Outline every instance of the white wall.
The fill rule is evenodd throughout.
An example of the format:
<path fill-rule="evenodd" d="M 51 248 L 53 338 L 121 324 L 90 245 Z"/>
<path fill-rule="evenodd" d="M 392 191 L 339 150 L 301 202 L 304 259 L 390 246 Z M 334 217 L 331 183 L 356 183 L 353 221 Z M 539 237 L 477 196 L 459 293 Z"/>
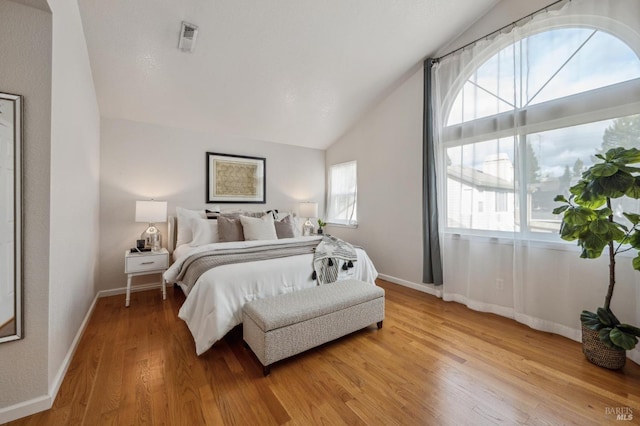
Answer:
<path fill-rule="evenodd" d="M 328 225 L 327 232 L 364 247 L 381 274 L 420 284 L 422 275 L 422 250 L 421 217 L 422 169 L 421 158 L 423 79 L 422 66 L 419 71 L 415 73 L 385 100 L 373 110 L 350 131 L 327 150 L 327 167 L 344 161 L 357 160 L 358 184 L 358 229 L 351 229 Z"/>
<path fill-rule="evenodd" d="M 51 201 L 50 208 L 51 238 L 50 246 L 49 343 L 49 390 L 57 390 L 66 368 L 73 340 L 76 335 L 96 293 L 94 288 L 97 272 L 99 213 L 99 168 L 100 118 L 83 30 L 77 2 L 64 0 L 50 0 L 53 16 L 52 107 L 51 150 Z"/>
<path fill-rule="evenodd" d="M 48 366 L 47 361 L 48 343 L 49 249 L 50 232 L 49 210 L 51 103 L 51 59 L 52 17 L 50 13 L 8 1 L 0 1 L 0 90 L 24 96 L 23 175 L 23 247 L 24 339 L 0 344 L 0 423 L 6 420 L 3 409 L 24 401 L 46 397 L 48 388 Z"/>
<path fill-rule="evenodd" d="M 124 252 L 134 244 L 147 225 L 134 222 L 135 201 L 153 198 L 168 201 L 168 215 L 174 215 L 176 206 L 194 209 L 204 209 L 213 206 L 205 204 L 205 152 L 214 152 L 262 157 L 266 157 L 266 177 L 267 181 L 266 204 L 218 204 L 222 209 L 241 208 L 250 210 L 277 209 L 281 211 L 297 209 L 297 202 L 309 200 L 318 202 L 320 211 L 324 210 L 324 179 L 325 151 L 254 140 L 224 138 L 204 133 L 114 119 L 103 118 L 101 130 L 100 185 L 100 257 L 98 290 L 120 289 L 126 285 L 126 277 L 124 273 Z M 160 228 L 163 235 L 163 244 L 166 248 L 167 228 L 164 223 Z M 139 277 L 138 282 L 147 282 L 157 277 Z"/>
<path fill-rule="evenodd" d="M 0 71 L 0 87 L 4 90 L 23 95 L 25 107 L 24 128 L 24 314 L 25 339 L 0 345 L 0 423 L 50 408 L 72 355 L 74 341 L 95 295 L 94 284 L 96 273 L 99 185 L 99 115 L 77 3 L 60 0 L 50 0 L 53 19 L 46 1 L 21 0 L 38 9 L 7 1 L 0 1 L 0 57 L 4 58 Z"/>

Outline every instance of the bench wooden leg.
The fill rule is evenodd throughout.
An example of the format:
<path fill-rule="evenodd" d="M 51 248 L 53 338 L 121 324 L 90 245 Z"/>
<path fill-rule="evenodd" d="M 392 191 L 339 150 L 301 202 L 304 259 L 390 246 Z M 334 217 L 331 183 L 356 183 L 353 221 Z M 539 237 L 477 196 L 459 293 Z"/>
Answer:
<path fill-rule="evenodd" d="M 381 329 L 383 325 L 383 321 L 379 321 L 377 324 L 377 328 L 380 329 Z"/>
<path fill-rule="evenodd" d="M 269 375 L 270 373 L 270 367 L 272 366 L 268 365 L 267 366 L 263 366 L 263 374 L 265 377 Z"/>

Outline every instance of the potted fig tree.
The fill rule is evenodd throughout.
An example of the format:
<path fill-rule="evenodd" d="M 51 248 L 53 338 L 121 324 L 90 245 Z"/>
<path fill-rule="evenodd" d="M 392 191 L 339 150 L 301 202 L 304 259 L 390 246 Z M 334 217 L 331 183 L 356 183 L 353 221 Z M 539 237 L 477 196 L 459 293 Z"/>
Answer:
<path fill-rule="evenodd" d="M 616 256 L 623 252 L 632 250 L 637 252 L 632 261 L 634 270 L 640 270 L 640 213 L 626 211 L 621 213 L 629 222 L 615 218 L 612 200 L 625 198 L 640 199 L 640 168 L 633 165 L 640 163 L 640 150 L 636 149 L 613 148 L 602 154 L 595 155 L 600 161 L 593 165 L 584 172 L 579 182 L 570 188 L 570 195 L 568 199 L 563 195 L 556 196 L 555 201 L 563 204 L 554 210 L 554 214 L 563 214 L 560 232 L 561 238 L 568 241 L 576 241 L 582 250 L 581 258 L 593 259 L 600 257 L 606 247 L 608 248 L 609 262 L 609 283 L 603 307 L 598 307 L 596 313 L 584 310 L 581 315 L 583 351 L 589 361 L 599 366 L 611 369 L 618 369 L 624 366 L 626 359 L 626 350 L 634 349 L 640 336 L 640 329 L 632 325 L 621 323 L 612 311 L 610 306 L 616 282 Z"/>

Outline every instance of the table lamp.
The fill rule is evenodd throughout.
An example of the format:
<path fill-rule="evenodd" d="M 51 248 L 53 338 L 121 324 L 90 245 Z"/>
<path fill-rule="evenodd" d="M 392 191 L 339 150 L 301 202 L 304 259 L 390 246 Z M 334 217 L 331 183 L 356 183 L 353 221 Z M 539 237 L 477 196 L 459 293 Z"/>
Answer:
<path fill-rule="evenodd" d="M 166 222 L 167 218 L 167 202 L 151 200 L 152 201 L 136 201 L 135 222 L 148 222 L 148 227 L 141 235 L 140 239 L 145 240 L 145 245 L 152 248 L 150 249 L 154 252 L 159 252 L 162 248 L 162 238 L 159 229 L 154 225 L 157 223 Z"/>
<path fill-rule="evenodd" d="M 303 226 L 303 236 L 312 236 L 314 229 L 314 225 L 311 223 L 310 218 L 314 218 L 318 216 L 318 203 L 314 202 L 303 202 L 299 204 L 299 217 L 306 217 L 307 219 Z"/>

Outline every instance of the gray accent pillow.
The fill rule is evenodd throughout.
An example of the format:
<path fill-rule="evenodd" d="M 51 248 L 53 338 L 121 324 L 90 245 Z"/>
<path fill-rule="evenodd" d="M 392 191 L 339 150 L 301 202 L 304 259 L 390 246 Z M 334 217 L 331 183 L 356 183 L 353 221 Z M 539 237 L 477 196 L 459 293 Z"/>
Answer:
<path fill-rule="evenodd" d="M 290 214 L 282 219 L 274 222 L 276 232 L 278 239 L 291 238 L 295 237 L 295 221 Z"/>
<path fill-rule="evenodd" d="M 239 218 L 232 218 L 225 216 L 219 216 L 217 220 L 218 222 L 218 227 L 219 241 L 222 242 L 240 241 L 244 241 L 244 237 L 243 228 Z"/>

